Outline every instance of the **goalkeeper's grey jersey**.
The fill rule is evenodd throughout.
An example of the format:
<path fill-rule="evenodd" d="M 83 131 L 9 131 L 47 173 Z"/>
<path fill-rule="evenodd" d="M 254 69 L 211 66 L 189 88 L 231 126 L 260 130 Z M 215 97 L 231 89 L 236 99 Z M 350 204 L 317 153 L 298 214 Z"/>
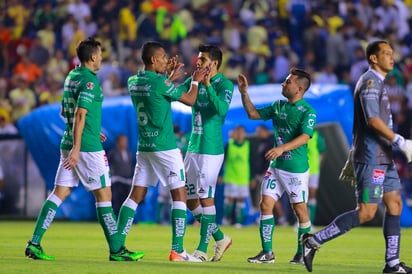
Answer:
<path fill-rule="evenodd" d="M 369 164 L 390 164 L 392 161 L 392 147 L 390 142 L 384 138 L 380 136 L 372 129 L 367 124 L 367 119 L 375 117 L 380 118 L 392 129 L 392 119 L 389 100 L 387 92 L 384 87 L 384 77 L 373 70 L 369 68 L 360 78 L 356 84 L 354 96 L 354 113 L 353 136 L 353 142 L 354 150 L 353 154 L 354 162 Z"/>

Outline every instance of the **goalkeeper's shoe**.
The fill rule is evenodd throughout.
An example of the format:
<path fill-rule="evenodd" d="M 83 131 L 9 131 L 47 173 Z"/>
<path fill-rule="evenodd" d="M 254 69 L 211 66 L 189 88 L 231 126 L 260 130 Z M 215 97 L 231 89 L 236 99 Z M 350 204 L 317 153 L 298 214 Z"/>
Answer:
<path fill-rule="evenodd" d="M 214 254 L 211 259 L 210 261 L 215 262 L 220 261 L 222 258 L 224 253 L 229 249 L 232 244 L 232 240 L 229 236 L 225 235 L 224 234 L 224 238 L 222 240 L 216 241 L 215 245 L 214 246 Z"/>
<path fill-rule="evenodd" d="M 393 267 L 389 267 L 388 263 L 387 265 L 386 263 L 383 269 L 383 273 L 401 273 L 412 274 L 412 268 L 411 268 L 407 266 L 402 262 Z"/>
<path fill-rule="evenodd" d="M 303 260 L 307 271 L 312 272 L 312 263 L 317 250 L 320 248 L 316 246 L 311 244 L 309 241 L 313 236 L 312 234 L 306 233 L 302 235 L 303 257 Z"/>
<path fill-rule="evenodd" d="M 138 261 L 144 257 L 144 252 L 134 252 L 130 251 L 123 246 L 118 252 L 114 253 L 110 253 L 109 260 L 112 261 Z"/>
<path fill-rule="evenodd" d="M 303 258 L 303 254 L 296 253 L 293 258 L 293 259 L 288 262 L 291 264 L 297 264 L 304 265 Z"/>
<path fill-rule="evenodd" d="M 30 241 L 27 244 L 25 251 L 25 255 L 30 258 L 34 259 L 45 260 L 54 261 L 56 257 L 52 256 L 46 255 L 42 248 L 39 244 L 35 244 Z"/>
<path fill-rule="evenodd" d="M 273 252 L 267 252 L 261 251 L 260 253 L 253 257 L 248 258 L 247 261 L 251 263 L 262 263 L 273 264 L 275 260 L 275 258 Z"/>
<path fill-rule="evenodd" d="M 202 260 L 191 255 L 186 252 L 186 250 L 184 250 L 180 253 L 172 249 L 169 255 L 169 259 L 170 261 L 185 262 L 203 262 Z"/>

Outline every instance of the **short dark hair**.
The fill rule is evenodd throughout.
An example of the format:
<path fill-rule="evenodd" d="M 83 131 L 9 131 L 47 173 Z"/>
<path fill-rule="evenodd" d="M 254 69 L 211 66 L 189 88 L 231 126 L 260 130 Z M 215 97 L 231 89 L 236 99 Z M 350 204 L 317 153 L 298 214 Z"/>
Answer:
<path fill-rule="evenodd" d="M 209 53 L 209 58 L 213 61 L 218 61 L 217 68 L 218 70 L 220 67 L 222 62 L 222 58 L 223 54 L 220 48 L 214 45 L 201 44 L 198 48 L 199 52 Z"/>
<path fill-rule="evenodd" d="M 97 52 L 99 47 L 100 49 L 101 47 L 101 43 L 94 38 L 90 37 L 80 42 L 76 49 L 76 52 L 80 62 L 83 63 L 87 62 L 91 60 L 91 56 Z"/>
<path fill-rule="evenodd" d="M 162 48 L 164 48 L 163 44 L 154 41 L 150 41 L 145 43 L 144 43 L 142 47 L 141 57 L 144 64 L 145 65 L 150 65 L 152 64 L 151 57 L 154 56 L 156 51 Z"/>
<path fill-rule="evenodd" d="M 307 72 L 301 69 L 295 68 L 291 68 L 290 70 L 290 74 L 295 75 L 299 78 L 298 79 L 304 88 L 305 93 L 309 88 L 311 84 L 311 75 Z"/>
<path fill-rule="evenodd" d="M 370 56 L 372 55 L 376 55 L 379 53 L 380 49 L 380 45 L 383 44 L 389 44 L 387 41 L 383 40 L 379 40 L 369 43 L 366 49 L 366 57 L 369 64 L 371 64 Z"/>

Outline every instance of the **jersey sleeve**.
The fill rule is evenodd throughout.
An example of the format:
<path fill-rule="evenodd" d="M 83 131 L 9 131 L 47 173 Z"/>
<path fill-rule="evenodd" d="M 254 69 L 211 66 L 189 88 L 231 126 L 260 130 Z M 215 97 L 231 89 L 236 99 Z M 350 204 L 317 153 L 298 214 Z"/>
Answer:
<path fill-rule="evenodd" d="M 175 101 L 179 100 L 182 95 L 183 91 L 176 88 L 172 81 L 163 76 L 164 77 L 159 77 L 156 90 L 162 95 L 166 97 L 172 99 L 170 100 Z"/>
<path fill-rule="evenodd" d="M 261 108 L 257 109 L 258 112 L 262 120 L 266 121 L 273 118 L 275 115 L 275 106 L 276 102 L 268 106 Z"/>
<path fill-rule="evenodd" d="M 302 133 L 305 133 L 312 137 L 315 129 L 316 121 L 316 114 L 315 110 L 311 108 L 306 112 L 304 118 L 303 116 L 301 127 Z"/>
<path fill-rule="evenodd" d="M 218 92 L 213 85 L 206 87 L 209 100 L 211 104 L 218 114 L 218 115 L 222 116 L 226 115 L 233 96 L 234 88 L 233 83 L 230 81 L 223 81 L 225 82 L 219 84 L 218 88 Z"/>
<path fill-rule="evenodd" d="M 365 120 L 368 120 L 369 118 L 380 117 L 380 108 L 379 103 L 380 89 L 377 82 L 371 79 L 370 79 L 365 82 L 367 83 L 362 83 L 363 87 L 363 88 L 360 89 L 360 93 L 359 96 L 362 108 L 365 116 Z"/>
<path fill-rule="evenodd" d="M 82 82 L 79 90 L 79 94 L 77 102 L 77 107 L 85 108 L 85 109 L 89 110 L 95 98 L 100 91 L 100 86 L 98 82 L 97 78 L 95 79 L 87 79 L 83 82 Z"/>

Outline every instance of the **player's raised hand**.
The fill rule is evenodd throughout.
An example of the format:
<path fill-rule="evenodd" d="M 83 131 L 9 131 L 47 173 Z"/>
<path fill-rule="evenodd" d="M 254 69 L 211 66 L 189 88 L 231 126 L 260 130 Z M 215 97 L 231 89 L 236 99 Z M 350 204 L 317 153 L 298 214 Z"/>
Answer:
<path fill-rule="evenodd" d="M 245 75 L 243 74 L 239 74 L 238 79 L 238 88 L 240 93 L 242 94 L 246 94 L 247 92 L 248 85 L 248 81 Z"/>
<path fill-rule="evenodd" d="M 184 64 L 178 62 L 178 55 L 176 55 L 168 60 L 167 67 L 167 73 L 169 80 L 173 81 L 183 77 L 186 76 L 186 72 L 183 70 Z"/>

